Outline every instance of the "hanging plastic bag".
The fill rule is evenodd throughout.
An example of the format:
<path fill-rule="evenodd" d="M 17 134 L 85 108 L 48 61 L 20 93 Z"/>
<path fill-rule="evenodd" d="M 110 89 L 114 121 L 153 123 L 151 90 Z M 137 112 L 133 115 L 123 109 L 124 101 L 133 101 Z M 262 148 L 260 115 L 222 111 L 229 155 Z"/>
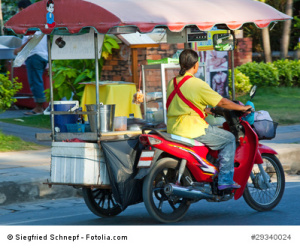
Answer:
<path fill-rule="evenodd" d="M 132 103 L 137 104 L 139 104 L 143 102 L 144 100 L 144 94 L 143 94 L 141 89 L 140 91 L 141 86 L 142 74 L 141 66 L 139 65 L 140 70 L 139 85 L 138 91 L 133 95 L 133 98 Z"/>
<path fill-rule="evenodd" d="M 261 110 L 256 112 L 255 111 L 254 124 L 253 122 L 254 129 L 258 136 L 259 140 L 268 140 L 273 139 L 276 135 L 276 131 L 278 124 L 279 123 L 273 122 L 273 121 L 268 111 Z"/>

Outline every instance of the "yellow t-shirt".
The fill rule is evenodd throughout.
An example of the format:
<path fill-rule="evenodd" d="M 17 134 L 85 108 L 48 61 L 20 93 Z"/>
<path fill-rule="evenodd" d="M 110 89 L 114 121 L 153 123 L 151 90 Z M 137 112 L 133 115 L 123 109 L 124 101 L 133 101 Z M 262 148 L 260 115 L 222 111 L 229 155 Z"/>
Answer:
<path fill-rule="evenodd" d="M 176 93 L 169 106 L 167 114 L 168 119 L 167 122 L 167 132 L 173 134 L 188 138 L 193 138 L 198 137 L 205 134 L 205 129 L 209 126 L 198 114 L 185 103 L 181 99 Z M 178 85 L 185 75 L 192 75 L 193 77 L 187 80 L 180 88 L 180 90 L 187 100 L 193 103 L 196 107 L 202 111 L 204 116 L 205 116 L 204 108 L 208 105 L 215 107 L 219 103 L 222 98 L 223 97 L 213 90 L 211 88 L 207 83 L 189 73 L 187 73 L 183 76 L 176 77 L 177 83 Z M 174 89 L 173 79 L 168 83 L 167 90 L 167 99 L 171 93 Z"/>

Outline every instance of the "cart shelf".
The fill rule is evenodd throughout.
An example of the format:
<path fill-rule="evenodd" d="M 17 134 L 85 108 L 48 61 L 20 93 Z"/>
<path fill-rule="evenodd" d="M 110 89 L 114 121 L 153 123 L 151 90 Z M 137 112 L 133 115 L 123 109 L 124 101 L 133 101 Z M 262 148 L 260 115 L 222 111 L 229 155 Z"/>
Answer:
<path fill-rule="evenodd" d="M 76 138 L 86 141 L 95 142 L 99 141 L 98 140 L 98 136 L 96 132 L 88 132 L 84 133 L 56 133 L 54 139 L 56 141 L 70 140 Z M 122 139 L 135 136 L 140 134 L 143 132 L 140 130 L 138 131 L 118 131 L 101 133 L 100 140 L 111 140 Z M 49 141 L 53 140 L 50 132 L 48 133 L 37 133 L 36 135 L 36 139 L 40 141 Z M 165 129 L 160 130 L 165 132 Z"/>

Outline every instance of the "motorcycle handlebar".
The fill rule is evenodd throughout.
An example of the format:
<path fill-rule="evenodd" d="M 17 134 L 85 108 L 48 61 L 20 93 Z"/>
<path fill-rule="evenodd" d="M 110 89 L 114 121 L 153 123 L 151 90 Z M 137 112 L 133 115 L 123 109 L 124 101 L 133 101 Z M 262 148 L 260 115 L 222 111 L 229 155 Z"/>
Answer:
<path fill-rule="evenodd" d="M 216 115 L 214 116 L 224 116 L 224 110 L 226 111 L 226 109 L 222 108 L 217 106 L 218 107 L 211 108 L 211 112 L 214 114 Z M 249 112 L 253 113 L 255 112 L 254 108 L 250 108 L 246 111 L 251 111 Z M 245 113 L 241 111 L 237 111 L 240 112 L 242 114 L 243 114 Z M 231 111 L 229 110 L 227 110 L 227 111 Z"/>

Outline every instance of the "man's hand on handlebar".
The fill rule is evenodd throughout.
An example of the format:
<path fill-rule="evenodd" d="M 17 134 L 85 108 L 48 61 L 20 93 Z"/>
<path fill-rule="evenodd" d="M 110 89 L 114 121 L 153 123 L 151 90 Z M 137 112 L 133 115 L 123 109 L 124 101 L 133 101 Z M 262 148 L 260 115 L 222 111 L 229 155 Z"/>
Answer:
<path fill-rule="evenodd" d="M 241 107 L 244 107 L 243 110 L 240 110 L 246 114 L 251 114 L 249 113 L 254 112 L 254 108 L 253 110 L 252 106 L 248 105 L 244 106 Z"/>
<path fill-rule="evenodd" d="M 231 110 L 235 110 L 240 111 L 246 114 L 252 113 L 251 112 L 251 110 L 252 106 L 248 105 L 246 106 L 238 104 L 228 99 L 224 98 L 222 98 L 220 102 L 216 105 L 219 107 L 220 107 Z"/>

